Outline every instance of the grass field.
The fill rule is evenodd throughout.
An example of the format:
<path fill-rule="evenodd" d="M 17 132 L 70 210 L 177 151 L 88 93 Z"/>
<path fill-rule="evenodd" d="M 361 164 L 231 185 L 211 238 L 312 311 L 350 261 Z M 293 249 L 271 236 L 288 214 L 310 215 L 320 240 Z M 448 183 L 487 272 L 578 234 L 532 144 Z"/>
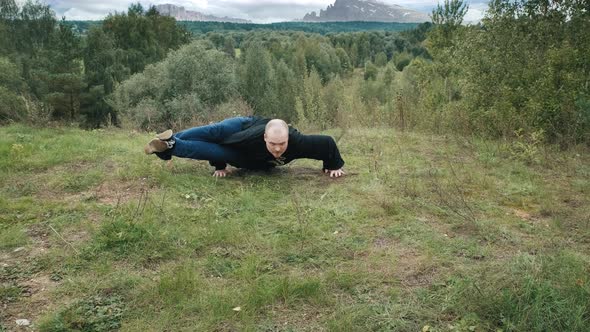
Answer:
<path fill-rule="evenodd" d="M 590 331 L 590 156 L 584 148 L 563 152 L 537 146 L 522 150 L 508 143 L 400 132 L 390 129 L 351 129 L 338 141 L 349 176 L 333 180 L 319 173 L 320 161 L 298 161 L 267 174 L 241 171 L 226 179 L 214 179 L 207 162 L 176 160 L 173 168 L 141 151 L 151 135 L 121 130 L 43 129 L 14 125 L 0 128 L 0 330 L 13 331 L 353 331 Z M 32 326 L 17 327 L 16 319 L 28 319 Z M 339 136 L 338 129 L 326 133 Z"/>

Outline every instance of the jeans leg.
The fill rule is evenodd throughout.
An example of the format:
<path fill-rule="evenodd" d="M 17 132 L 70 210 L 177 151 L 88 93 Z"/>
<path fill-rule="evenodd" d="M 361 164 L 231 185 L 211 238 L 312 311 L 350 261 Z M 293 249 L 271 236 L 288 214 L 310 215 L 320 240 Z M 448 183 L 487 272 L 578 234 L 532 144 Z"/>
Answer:
<path fill-rule="evenodd" d="M 179 132 L 174 135 L 175 140 L 200 141 L 214 143 L 219 142 L 237 132 L 241 131 L 243 124 L 251 120 L 251 117 L 236 117 L 230 118 L 217 123 L 203 126 L 195 127 Z"/>
<path fill-rule="evenodd" d="M 187 158 L 199 160 L 216 161 L 221 161 L 230 163 L 239 160 L 239 155 L 237 151 L 229 147 L 214 143 L 202 141 L 180 139 L 176 138 L 173 149 L 169 150 L 173 156 L 184 158 Z"/>

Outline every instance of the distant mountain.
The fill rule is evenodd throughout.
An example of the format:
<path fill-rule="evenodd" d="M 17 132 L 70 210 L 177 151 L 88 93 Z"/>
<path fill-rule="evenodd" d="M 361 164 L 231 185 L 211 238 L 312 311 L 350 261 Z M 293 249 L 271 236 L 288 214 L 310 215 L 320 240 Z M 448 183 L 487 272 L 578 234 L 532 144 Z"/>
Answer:
<path fill-rule="evenodd" d="M 156 5 L 156 10 L 162 15 L 170 16 L 174 18 L 179 21 L 211 21 L 220 22 L 243 23 L 251 23 L 251 21 L 243 19 L 234 18 L 226 17 L 218 17 L 211 15 L 204 14 L 196 11 L 185 10 L 185 8 L 170 4 L 164 4 L 160 5 Z"/>
<path fill-rule="evenodd" d="M 431 21 L 427 14 L 402 7 L 398 5 L 389 5 L 373 0 L 336 0 L 334 4 L 327 7 L 326 10 L 320 10 L 319 16 L 314 12 L 309 13 L 304 16 L 303 21 L 308 22 L 345 21 L 363 21 L 386 22 L 413 23 L 419 23 Z"/>

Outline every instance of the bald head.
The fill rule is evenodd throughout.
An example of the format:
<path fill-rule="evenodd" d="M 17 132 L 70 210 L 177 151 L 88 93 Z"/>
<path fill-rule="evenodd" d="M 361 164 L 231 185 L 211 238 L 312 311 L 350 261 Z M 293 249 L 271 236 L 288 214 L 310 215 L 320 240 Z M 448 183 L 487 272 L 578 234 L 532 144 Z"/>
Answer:
<path fill-rule="evenodd" d="M 267 124 L 265 128 L 264 139 L 266 143 L 267 150 L 276 158 L 278 158 L 286 151 L 288 144 L 289 133 L 289 129 L 287 123 L 280 119 L 271 119 Z"/>
<path fill-rule="evenodd" d="M 288 136 L 289 129 L 287 124 L 284 120 L 278 119 L 271 119 L 267 124 L 265 128 L 265 134 L 267 135 L 271 135 Z"/>

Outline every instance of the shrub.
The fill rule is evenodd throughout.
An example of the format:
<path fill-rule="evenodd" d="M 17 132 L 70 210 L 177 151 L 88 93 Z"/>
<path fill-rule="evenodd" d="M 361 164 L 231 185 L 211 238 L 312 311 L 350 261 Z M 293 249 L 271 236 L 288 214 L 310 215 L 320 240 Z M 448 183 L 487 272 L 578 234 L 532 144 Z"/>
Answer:
<path fill-rule="evenodd" d="M 157 130 L 165 128 L 174 128 L 179 129 L 184 127 L 195 118 L 202 117 L 212 108 L 232 98 L 236 93 L 236 84 L 232 60 L 222 52 L 210 48 L 206 43 L 196 41 L 172 53 L 162 62 L 146 67 L 145 71 L 133 76 L 118 87 L 111 96 L 109 101 L 117 111 L 129 120 L 133 126 L 147 130 Z"/>

